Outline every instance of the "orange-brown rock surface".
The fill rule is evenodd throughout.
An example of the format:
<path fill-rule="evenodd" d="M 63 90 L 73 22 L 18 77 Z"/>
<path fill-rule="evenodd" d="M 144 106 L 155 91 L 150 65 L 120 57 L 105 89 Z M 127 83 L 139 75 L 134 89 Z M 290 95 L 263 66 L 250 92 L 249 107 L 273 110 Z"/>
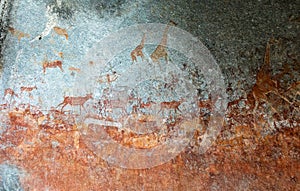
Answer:
<path fill-rule="evenodd" d="M 196 131 L 193 139 L 187 148 L 174 159 L 164 164 L 149 169 L 133 170 L 112 166 L 94 153 L 86 146 L 75 122 L 74 116 L 57 111 L 45 113 L 30 107 L 10 109 L 6 108 L 1 109 L 4 121 L 9 126 L 1 133 L 0 144 L 5 146 L 0 150 L 0 162 L 8 162 L 21 168 L 27 174 L 20 179 L 25 190 L 153 190 L 300 190 L 300 151 L 299 104 L 300 86 L 299 81 L 292 81 L 288 83 L 282 83 L 282 79 L 285 75 L 289 75 L 289 70 L 299 69 L 299 61 L 295 60 L 275 76 L 270 73 L 270 48 L 274 45 L 268 44 L 266 49 L 265 60 L 257 76 L 256 82 L 247 96 L 229 103 L 225 121 L 222 131 L 213 145 L 205 154 L 199 154 L 197 148 L 201 139 L 201 132 Z M 116 128 L 107 129 L 108 134 L 121 144 L 131 147 L 144 148 L 155 146 L 159 138 L 154 134 L 145 135 L 140 137 L 136 134 L 128 132 L 119 132 Z"/>

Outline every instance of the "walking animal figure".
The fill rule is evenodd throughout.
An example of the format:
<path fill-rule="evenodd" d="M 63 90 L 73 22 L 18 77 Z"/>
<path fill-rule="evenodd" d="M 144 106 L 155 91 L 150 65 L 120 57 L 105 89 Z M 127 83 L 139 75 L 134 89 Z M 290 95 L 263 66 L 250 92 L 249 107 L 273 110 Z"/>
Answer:
<path fill-rule="evenodd" d="M 37 87 L 35 86 L 28 86 L 30 87 L 25 86 L 21 86 L 20 89 L 22 93 L 25 92 L 27 92 L 30 99 L 31 98 L 32 100 L 33 96 L 32 98 L 32 92 L 31 94 L 32 91 L 37 89 Z"/>
<path fill-rule="evenodd" d="M 181 112 L 179 108 L 179 107 L 184 100 L 182 99 L 178 100 L 180 101 L 173 101 L 175 100 L 168 102 L 161 102 L 160 107 L 160 109 L 158 113 L 159 113 L 164 110 L 167 109 L 171 110 L 169 109 L 171 109 L 175 111 L 175 112 L 177 111 Z"/>
<path fill-rule="evenodd" d="M 82 106 L 85 110 L 84 106 L 85 102 L 89 100 L 89 99 L 93 99 L 92 94 L 91 92 L 90 94 L 86 94 L 86 96 L 76 97 L 72 97 L 68 96 L 64 97 L 64 98 L 63 102 L 58 105 L 57 107 L 61 106 L 62 104 L 61 112 L 62 112 L 64 107 L 69 104 L 69 105 L 74 106 L 80 106 L 80 114 L 81 112 L 81 108 Z"/>
<path fill-rule="evenodd" d="M 62 72 L 64 71 L 62 67 L 62 61 L 58 60 L 56 60 L 51 62 L 47 61 L 44 61 L 43 64 L 43 70 L 44 74 L 46 72 L 46 68 L 54 68 L 59 67 Z"/>
<path fill-rule="evenodd" d="M 28 87 L 23 86 L 21 87 L 20 88 L 21 92 L 30 92 L 34 90 L 34 89 L 38 89 L 37 88 L 36 86 Z"/>
<path fill-rule="evenodd" d="M 6 90 L 5 88 L 3 99 L 4 100 L 7 95 L 10 95 L 9 102 L 8 106 L 9 105 L 10 105 L 13 97 L 14 101 L 16 96 L 18 99 L 19 96 L 15 93 L 13 89 L 9 88 L 7 88 Z"/>
<path fill-rule="evenodd" d="M 140 112 L 141 110 L 143 114 L 144 113 L 143 110 L 144 109 L 149 110 L 151 107 L 152 106 L 157 103 L 153 102 L 155 101 L 151 101 L 148 97 L 147 102 L 142 102 L 142 99 L 141 98 L 137 98 L 137 104 L 133 105 L 133 112 L 137 113 L 138 109 Z"/>
<path fill-rule="evenodd" d="M 104 112 L 105 110 L 106 112 L 110 110 L 116 109 L 120 109 L 123 114 L 126 113 L 126 109 L 127 101 L 122 100 L 118 99 L 114 100 L 110 100 L 106 99 L 107 100 L 102 100 Z"/>
<path fill-rule="evenodd" d="M 127 92 L 129 89 L 129 87 L 125 86 L 118 86 L 114 88 L 108 88 L 104 90 L 103 89 L 103 94 L 101 99 L 102 107 L 103 105 L 103 110 L 106 114 L 110 113 L 114 113 L 120 110 L 122 115 L 126 113 L 126 109 L 128 102 Z"/>
<path fill-rule="evenodd" d="M 23 37 L 29 38 L 30 36 L 31 35 L 27 34 L 15 29 L 16 28 L 10 27 L 8 27 L 8 30 L 12 35 L 17 37 L 19 42 L 20 42 L 21 38 L 25 38 Z"/>
<path fill-rule="evenodd" d="M 131 53 L 132 62 L 136 61 L 137 63 L 137 56 L 139 56 L 143 59 L 141 60 L 144 60 L 144 55 L 142 51 L 142 50 L 144 47 L 144 46 L 146 35 L 144 34 L 140 43 Z"/>
<path fill-rule="evenodd" d="M 7 96 L 8 95 L 10 95 L 11 99 L 13 97 L 18 97 L 18 95 L 14 92 L 15 91 L 10 88 L 6 88 L 8 89 L 5 89 L 4 93 L 4 97 L 3 98 Z"/>
<path fill-rule="evenodd" d="M 168 60 L 168 55 L 166 47 L 167 43 L 168 33 L 168 29 L 169 31 L 170 26 L 175 26 L 178 24 L 174 23 L 176 22 L 170 21 L 168 25 L 166 27 L 164 31 L 163 36 L 160 43 L 156 48 L 152 54 L 151 54 L 150 58 L 151 58 L 153 62 L 155 62 L 159 63 L 159 59 L 164 57 L 167 64 Z"/>

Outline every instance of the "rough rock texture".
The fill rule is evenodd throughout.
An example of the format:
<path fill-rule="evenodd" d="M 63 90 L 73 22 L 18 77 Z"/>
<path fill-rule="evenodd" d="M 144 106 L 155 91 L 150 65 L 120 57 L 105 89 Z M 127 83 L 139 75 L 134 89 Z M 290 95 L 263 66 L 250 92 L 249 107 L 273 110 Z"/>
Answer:
<path fill-rule="evenodd" d="M 4 48 L 4 41 L 5 41 L 8 30 L 8 28 L 10 17 L 10 13 L 12 9 L 13 3 L 13 1 L 1 0 L 0 5 L 0 73 L 2 72 L 3 64 L 3 54 L 2 52 Z"/>
<path fill-rule="evenodd" d="M 280 1 L 252 1 L 248 2 L 236 1 L 129 1 L 41 0 L 7 1 L 1 0 L 1 43 L 0 61 L 4 63 L 0 87 L 0 128 L 0 190 L 243 190 L 300 190 L 300 74 L 299 1 L 288 2 Z M 99 113 L 84 116 L 113 123 L 114 119 L 109 114 L 109 110 L 102 112 L 106 103 L 100 100 L 91 106 L 87 95 L 74 102 L 67 101 L 77 92 L 72 90 L 77 76 L 88 67 L 93 67 L 95 63 L 87 59 L 86 54 L 98 40 L 123 27 L 139 23 L 167 23 L 174 20 L 178 27 L 187 31 L 202 41 L 215 58 L 224 76 L 229 102 L 220 134 L 209 149 L 203 154 L 198 151 L 205 131 L 209 129 L 209 121 L 214 117 L 210 114 L 217 103 L 209 97 L 199 97 L 197 117 L 202 128 L 196 129 L 187 147 L 173 159 L 161 165 L 144 169 L 126 169 L 115 166 L 104 160 L 87 144 L 84 136 L 88 128 L 78 123 L 79 106 L 85 115 L 86 109 L 94 108 Z M 127 148 L 137 148 L 148 149 L 153 148 L 167 140 L 177 124 L 182 124 L 184 114 L 170 106 L 174 111 L 165 123 L 166 129 L 165 135 L 155 132 L 142 135 L 130 130 L 107 126 L 104 131 L 117 143 Z M 153 116 L 147 114 L 147 100 L 139 100 L 132 111 L 138 118 L 138 123 L 148 122 Z M 115 72 L 108 68 L 98 81 L 113 84 L 117 77 Z M 181 67 L 188 70 L 194 81 L 201 76 L 183 63 Z M 142 47 L 146 58 L 150 57 L 152 46 Z M 130 53 L 123 58 L 125 64 L 131 63 Z M 137 40 L 129 50 L 134 49 L 141 39 Z M 135 163 L 142 162 L 136 157 Z M 64 103 L 70 104 L 61 108 Z"/>

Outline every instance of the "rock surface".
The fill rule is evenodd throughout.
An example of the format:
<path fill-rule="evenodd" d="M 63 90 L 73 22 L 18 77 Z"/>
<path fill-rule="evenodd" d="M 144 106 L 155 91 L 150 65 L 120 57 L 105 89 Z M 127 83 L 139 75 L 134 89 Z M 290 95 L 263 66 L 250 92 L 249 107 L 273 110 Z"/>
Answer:
<path fill-rule="evenodd" d="M 157 1 L 145 0 L 129 1 L 41 0 L 1 1 L 0 54 L 1 77 L 0 92 L 0 137 L 0 190 L 300 190 L 300 131 L 300 74 L 299 2 L 265 1 L 242 2 L 238 1 Z M 118 91 L 111 91 L 130 68 L 138 69 L 139 65 L 149 61 L 164 34 L 163 29 L 154 44 L 149 44 L 152 34 L 146 34 L 146 44 L 142 45 L 143 32 L 130 34 L 121 38 L 120 43 L 125 42 L 131 44 L 115 56 L 110 50 L 119 45 L 98 43 L 106 37 L 129 26 L 144 23 L 158 23 L 167 24 L 170 20 L 202 42 L 214 57 L 223 76 L 228 103 L 224 117 L 212 112 L 223 107 L 219 99 L 226 99 L 220 95 L 211 96 L 211 91 L 207 90 L 209 83 L 203 76 L 210 71 L 201 71 L 175 50 L 168 48 L 166 61 L 163 56 L 158 62 L 146 65 L 151 72 L 164 73 L 168 78 L 146 80 L 136 85 L 130 93 L 119 87 Z M 144 161 L 133 154 L 127 155 L 114 150 L 113 145 L 106 150 L 111 155 L 117 155 L 125 161 L 152 167 L 140 169 L 122 168 L 114 163 L 112 158 L 106 158 L 95 149 L 101 142 L 91 144 L 98 132 L 109 136 L 114 143 L 126 149 L 151 150 L 169 142 L 185 126 L 195 126 L 199 128 L 193 129 L 187 145 L 170 160 L 151 166 L 155 161 Z M 221 130 L 213 140 L 206 152 L 200 152 L 208 131 L 216 130 L 212 128 L 214 120 L 222 123 Z M 194 93 L 187 93 L 190 89 L 179 86 L 190 80 Z M 83 124 L 86 119 L 101 122 L 101 126 Z M 138 74 L 148 75 L 141 72 L 131 72 L 126 79 L 137 78 Z M 135 49 L 139 52 L 135 61 L 129 53 Z M 101 54 L 110 61 L 101 66 Z M 162 158 L 169 154 L 162 149 L 157 151 Z M 167 34 L 168 42 L 172 42 L 172 30 Z M 96 79 L 87 75 L 100 71 Z M 87 83 L 92 80 L 98 81 L 92 86 Z M 160 54 L 165 55 L 162 45 Z M 169 67 L 174 62 L 177 68 Z M 135 42 L 128 40 L 137 37 Z M 198 112 L 191 112 L 196 107 Z M 190 101 L 188 95 L 194 96 Z"/>

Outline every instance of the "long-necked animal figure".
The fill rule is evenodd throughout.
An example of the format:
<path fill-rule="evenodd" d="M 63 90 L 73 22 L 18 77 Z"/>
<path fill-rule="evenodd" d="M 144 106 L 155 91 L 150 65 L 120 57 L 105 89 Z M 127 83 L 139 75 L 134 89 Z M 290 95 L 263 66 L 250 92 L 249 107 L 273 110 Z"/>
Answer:
<path fill-rule="evenodd" d="M 142 50 L 144 47 L 144 46 L 146 35 L 144 34 L 140 43 L 131 53 L 131 56 L 132 62 L 137 61 L 137 56 L 139 56 L 143 59 L 141 60 L 144 60 L 144 55 L 142 51 Z"/>
<path fill-rule="evenodd" d="M 156 48 L 152 54 L 151 54 L 150 58 L 151 58 L 153 62 L 159 63 L 159 59 L 161 58 L 165 58 L 166 64 L 168 61 L 168 55 L 166 47 L 167 43 L 168 33 L 168 29 L 169 31 L 170 26 L 175 26 L 178 24 L 174 23 L 176 22 L 170 21 L 166 27 L 164 31 L 163 36 L 160 43 Z"/>

